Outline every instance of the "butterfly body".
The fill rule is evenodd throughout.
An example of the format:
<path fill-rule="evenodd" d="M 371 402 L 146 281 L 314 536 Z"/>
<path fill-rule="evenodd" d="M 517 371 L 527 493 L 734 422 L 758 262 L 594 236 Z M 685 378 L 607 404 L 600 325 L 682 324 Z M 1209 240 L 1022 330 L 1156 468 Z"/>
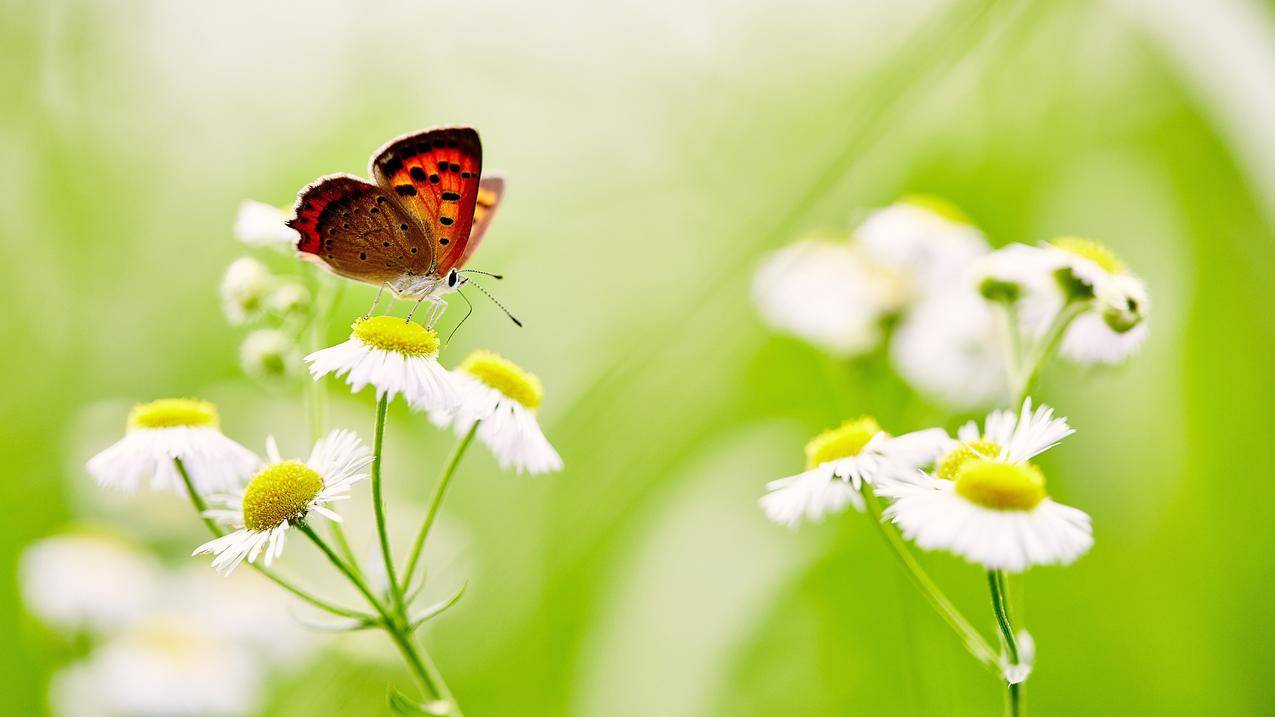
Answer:
<path fill-rule="evenodd" d="M 373 183 L 346 173 L 324 176 L 302 189 L 287 224 L 301 235 L 296 245 L 300 257 L 317 262 L 335 274 L 393 291 L 398 297 L 439 303 L 442 296 L 465 284 L 458 272 L 479 244 L 503 193 L 503 179 L 481 177 L 481 144 L 477 133 L 471 128 L 440 128 L 409 134 L 387 143 L 374 154 L 370 164 Z"/>

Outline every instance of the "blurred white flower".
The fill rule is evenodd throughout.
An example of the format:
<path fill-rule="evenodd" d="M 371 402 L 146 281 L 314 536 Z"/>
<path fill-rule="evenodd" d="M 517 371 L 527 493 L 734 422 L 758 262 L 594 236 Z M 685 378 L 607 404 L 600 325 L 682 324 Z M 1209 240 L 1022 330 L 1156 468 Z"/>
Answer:
<path fill-rule="evenodd" d="M 252 332 L 244 339 L 240 350 L 241 366 L 248 375 L 264 381 L 285 379 L 298 375 L 302 366 L 299 347 L 290 335 L 282 331 L 273 329 L 260 329 Z"/>
<path fill-rule="evenodd" d="M 228 321 L 234 325 L 242 324 L 256 317 L 264 309 L 266 298 L 274 287 L 275 279 L 263 263 L 251 258 L 242 257 L 231 263 L 223 276 L 220 286 L 220 293 L 223 311 Z"/>
<path fill-rule="evenodd" d="M 950 291 L 962 283 L 971 264 L 989 250 L 984 236 L 959 209 L 945 200 L 936 197 L 913 195 L 872 213 L 853 231 L 854 236 L 871 260 L 895 270 L 905 283 L 907 292 L 913 300 Z"/>
<path fill-rule="evenodd" d="M 1069 564 L 1087 551 L 1093 543 L 1089 516 L 1082 511 L 1054 502 L 1046 494 L 1044 473 L 1028 460 L 1057 444 L 1073 432 L 1063 418 L 1054 418 L 1052 409 L 1042 406 L 1034 411 L 1028 398 L 1016 419 L 1010 412 L 998 411 L 989 415 L 982 435 L 977 434 L 977 425 L 961 428 L 962 443 L 942 457 L 934 475 L 919 472 L 898 481 L 880 486 L 879 494 L 895 499 L 884 514 L 901 528 L 904 535 L 926 550 L 942 549 L 989 568 L 1019 572 L 1037 564 Z"/>
<path fill-rule="evenodd" d="M 30 612 L 52 627 L 73 631 L 82 629 L 97 632 L 120 629 L 142 617 L 152 606 L 160 587 L 161 574 L 160 565 L 149 555 L 115 536 L 90 533 L 68 533 L 47 538 L 34 543 L 23 552 L 19 567 L 19 581 L 23 599 Z"/>
<path fill-rule="evenodd" d="M 1129 272 L 1123 262 L 1107 247 L 1092 240 L 1075 237 L 1062 237 L 1040 247 L 1013 244 L 990 254 L 979 264 L 980 290 L 986 298 L 1016 300 L 1021 329 L 1026 337 L 1040 339 L 1068 300 L 1083 302 L 1084 310 L 1074 319 L 1061 340 L 1061 354 L 1079 364 L 1118 363 L 1137 351 L 1145 339 L 1150 302 L 1145 283 Z"/>
<path fill-rule="evenodd" d="M 439 339 L 437 333 L 416 323 L 386 315 L 358 320 L 353 326 L 350 338 L 343 343 L 317 351 L 305 357 L 313 379 L 318 380 L 327 374 L 344 375 L 354 393 L 369 385 L 375 386 L 378 399 L 388 395 L 390 400 L 400 393 L 414 407 L 439 411 L 451 411 L 460 400 L 451 376 L 438 362 Z"/>
<path fill-rule="evenodd" d="M 254 713 L 261 707 L 264 675 L 253 652 L 209 630 L 191 615 L 183 619 L 163 614 L 139 623 L 110 639 L 85 660 L 56 675 L 51 684 L 50 702 L 59 717 L 233 717 Z"/>
<path fill-rule="evenodd" d="M 838 356 L 856 356 L 872 351 L 882 339 L 881 324 L 886 315 L 899 306 L 898 282 L 891 272 L 872 265 L 851 242 L 808 238 L 768 256 L 753 281 L 752 296 L 764 322 L 771 328 L 795 336 Z"/>
<path fill-rule="evenodd" d="M 899 374 L 917 390 L 949 406 L 964 409 L 975 408 L 997 403 L 1008 395 L 1005 323 L 971 287 L 929 297 L 912 307 L 896 329 L 890 351 L 892 362 Z"/>
<path fill-rule="evenodd" d="M 207 542 L 195 549 L 193 555 L 208 553 L 215 555 L 212 565 L 219 573 L 228 574 L 243 561 L 253 562 L 264 553 L 264 562 L 267 566 L 282 553 L 287 532 L 294 522 L 305 519 L 311 511 L 340 523 L 341 516 L 327 507 L 327 503 L 347 499 L 352 485 L 369 477 L 365 471 L 372 461 L 371 453 L 355 433 L 347 430 L 335 430 L 315 444 L 308 461 L 283 460 L 272 436 L 267 442 L 268 464 L 252 479 L 242 493 L 228 497 L 218 497 L 209 501 L 223 507 L 207 511 L 207 516 L 236 528 L 233 532 Z"/>
<path fill-rule="evenodd" d="M 502 469 L 509 469 L 534 475 L 561 470 L 563 465 L 560 456 L 545 437 L 538 421 L 537 412 L 543 397 L 543 388 L 539 378 L 500 356 L 488 351 L 474 351 L 451 373 L 461 399 L 452 411 L 436 410 L 430 412 L 431 420 L 440 427 L 450 425 L 458 436 L 464 436 L 476 422 L 480 422 L 476 435 L 496 456 Z"/>
<path fill-rule="evenodd" d="M 863 509 L 862 485 L 898 480 L 921 466 L 930 464 L 952 441 L 942 429 L 930 429 L 893 437 L 882 431 L 875 418 L 866 416 L 848 421 L 811 439 L 806 446 L 806 471 L 773 481 L 766 486 L 768 492 L 758 502 L 769 519 L 776 523 L 792 527 L 804 520 L 815 521 L 853 505 L 859 510 Z"/>
<path fill-rule="evenodd" d="M 91 458 L 86 469 L 102 486 L 132 491 L 148 480 L 151 488 L 184 494 L 185 486 L 174 461 L 179 458 L 199 493 L 232 491 L 258 467 L 259 460 L 254 453 L 221 434 L 219 416 L 213 403 L 193 399 L 162 399 L 134 407 L 128 419 L 128 429 L 124 438 Z"/>
<path fill-rule="evenodd" d="M 234 226 L 234 234 L 238 240 L 250 246 L 259 247 L 291 248 L 299 238 L 298 234 L 285 224 L 290 212 L 271 205 L 246 199 L 239 207 Z"/>
<path fill-rule="evenodd" d="M 289 282 L 279 286 L 267 297 L 267 304 L 271 311 L 286 316 L 290 314 L 305 311 L 310 305 L 310 292 L 301 284 Z"/>
<path fill-rule="evenodd" d="M 287 601 L 282 599 L 276 586 L 252 573 L 236 573 L 226 576 L 218 576 L 202 568 L 184 570 L 167 578 L 163 599 L 182 613 L 200 621 L 205 628 L 240 645 L 247 646 L 273 664 L 284 666 L 295 665 L 306 657 L 314 642 L 313 633 L 305 630 L 293 615 Z"/>

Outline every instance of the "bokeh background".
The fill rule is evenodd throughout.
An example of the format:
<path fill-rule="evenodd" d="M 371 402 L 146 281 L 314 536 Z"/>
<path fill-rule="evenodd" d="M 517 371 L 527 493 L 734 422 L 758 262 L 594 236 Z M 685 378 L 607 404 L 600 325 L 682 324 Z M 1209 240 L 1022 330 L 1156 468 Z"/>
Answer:
<path fill-rule="evenodd" d="M 896 431 L 960 419 L 913 397 L 876 356 L 845 364 L 761 328 L 747 294 L 759 258 L 810 228 L 839 227 L 908 191 L 942 194 L 963 207 L 997 244 L 1078 232 L 1106 240 L 1148 281 L 1156 309 L 1143 354 L 1116 371 L 1049 369 L 1040 391 L 1079 431 L 1046 461 L 1055 496 L 1092 512 L 1098 543 L 1074 568 L 1032 570 L 1021 593 L 1040 654 L 1029 695 L 1035 715 L 1254 715 L 1275 713 L 1271 438 L 1275 343 L 1275 4 L 1256 0 L 1021 2 L 737 2 L 729 0 L 528 3 L 51 1 L 7 4 L 0 28 L 0 196 L 3 309 L 0 408 L 0 714 L 45 715 L 49 678 L 80 649 L 42 628 L 21 603 L 14 571 L 24 545 L 77 524 L 104 525 L 149 545 L 175 567 L 202 536 L 176 498 L 139 511 L 97 494 L 82 462 L 117 436 L 132 401 L 195 393 L 220 404 L 226 433 L 257 449 L 268 432 L 299 452 L 306 435 L 299 390 L 260 388 L 238 369 L 239 330 L 222 319 L 215 288 L 227 263 L 246 252 L 230 235 L 237 203 L 249 197 L 284 205 L 311 178 L 334 171 L 364 172 L 368 154 L 388 137 L 426 125 L 467 122 L 482 131 L 487 167 L 507 173 L 510 195 L 473 266 L 506 273 L 497 293 L 526 322 L 520 331 L 482 302 L 447 353 L 491 346 L 539 372 L 549 389 L 541 418 L 568 465 L 564 474 L 530 480 L 499 473 L 486 453 L 472 452 L 446 505 L 448 539 L 431 555 L 451 581 L 471 580 L 465 601 L 425 635 L 468 715 L 990 715 L 1001 694 L 911 590 L 869 526 L 853 514 L 793 533 L 768 523 L 754 504 L 766 481 L 799 468 L 804 438 L 846 416 L 872 411 Z M 316 661 L 275 680 L 262 715 L 377 714 L 388 683 L 408 683 L 388 644 L 339 636 L 315 641 Z M 389 477 L 401 530 L 408 531 L 449 442 L 420 416 L 395 408 L 389 428 Z M 943 555 L 925 562 L 992 635 L 980 571 Z M 370 432 L 372 400 L 330 382 L 333 421 Z M 371 299 L 371 288 L 349 287 L 326 334 L 334 342 Z M 298 542 L 284 563 L 297 576 L 320 570 Z"/>

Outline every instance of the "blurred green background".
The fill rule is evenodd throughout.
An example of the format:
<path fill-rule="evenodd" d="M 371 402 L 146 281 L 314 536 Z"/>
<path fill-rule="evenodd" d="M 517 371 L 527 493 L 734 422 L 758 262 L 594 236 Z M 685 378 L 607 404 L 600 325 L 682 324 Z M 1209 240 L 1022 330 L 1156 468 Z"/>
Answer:
<path fill-rule="evenodd" d="M 167 508 L 182 519 L 151 525 L 114 519 L 81 466 L 118 435 L 130 402 L 195 393 L 220 404 L 226 433 L 259 451 L 267 432 L 299 450 L 306 437 L 299 390 L 263 390 L 242 377 L 236 356 L 243 333 L 222 320 L 215 289 L 225 265 L 246 251 L 229 232 L 242 198 L 286 204 L 308 180 L 333 171 L 365 172 L 368 153 L 389 137 L 426 125 L 466 122 L 482 131 L 487 167 L 507 173 L 510 194 L 473 266 L 507 274 L 497 293 L 527 324 L 519 331 L 483 302 L 443 359 L 483 346 L 499 350 L 542 375 L 549 393 L 541 416 L 568 469 L 532 480 L 500 473 L 485 451 L 470 454 L 446 506 L 454 555 L 472 584 L 462 604 L 425 635 L 468 715 L 992 715 L 1000 708 L 1000 688 L 976 667 L 908 585 L 868 524 L 854 514 L 793 533 L 769 524 L 755 505 L 766 481 L 799 469 L 804 438 L 846 416 L 872 411 L 893 431 L 959 420 L 913 398 L 877 357 L 847 365 L 761 329 L 747 295 L 760 256 L 814 227 L 840 225 L 909 191 L 940 193 L 963 207 L 997 244 L 1078 232 L 1108 241 L 1149 284 L 1155 304 L 1150 342 L 1128 366 L 1110 372 L 1051 368 L 1040 391 L 1079 431 L 1046 461 L 1054 495 L 1093 514 L 1097 546 L 1072 568 L 1030 571 L 1022 594 L 1040 655 L 1029 693 L 1035 715 L 1273 715 L 1275 622 L 1268 605 L 1275 572 L 1270 455 L 1275 343 L 1275 4 L 1247 1 L 782 3 L 687 0 L 634 3 L 203 3 L 54 0 L 6 5 L 0 31 L 4 321 L 0 453 L 0 714 L 44 715 L 48 679 L 68 655 L 20 606 L 13 569 L 24 544 L 78 522 L 114 523 L 180 564 L 201 535 L 176 498 Z M 269 715 L 375 714 L 388 682 L 407 683 L 386 642 L 383 661 L 347 659 L 330 638 L 330 656 L 276 686 Z M 388 480 L 407 530 L 450 441 L 399 405 L 389 424 Z M 992 624 L 979 570 L 944 555 L 925 562 L 990 636 Z M 373 399 L 330 381 L 334 421 L 370 434 Z M 333 343 L 370 301 L 373 289 L 350 286 L 327 333 Z M 307 549 L 294 542 L 283 565 L 307 575 Z"/>

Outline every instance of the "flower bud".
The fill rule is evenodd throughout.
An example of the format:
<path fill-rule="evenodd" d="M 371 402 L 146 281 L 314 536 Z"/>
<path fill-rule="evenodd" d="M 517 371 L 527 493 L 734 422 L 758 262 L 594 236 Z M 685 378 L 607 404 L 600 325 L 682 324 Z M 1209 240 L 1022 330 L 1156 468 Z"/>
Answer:
<path fill-rule="evenodd" d="M 278 381 L 285 380 L 299 374 L 301 363 L 300 354 L 296 344 L 291 337 L 281 331 L 270 329 L 262 329 L 249 333 L 241 346 L 240 354 L 242 369 L 249 375 L 262 381 Z"/>
<path fill-rule="evenodd" d="M 295 283 L 285 283 L 272 292 L 267 301 L 269 308 L 278 314 L 287 315 L 306 311 L 310 305 L 310 293 L 303 285 Z"/>
<path fill-rule="evenodd" d="M 241 324 L 255 317 L 261 310 L 274 282 L 274 278 L 266 267 L 255 259 L 244 257 L 232 262 L 223 277 L 220 287 L 220 293 L 224 312 L 228 320 L 235 325 Z"/>

